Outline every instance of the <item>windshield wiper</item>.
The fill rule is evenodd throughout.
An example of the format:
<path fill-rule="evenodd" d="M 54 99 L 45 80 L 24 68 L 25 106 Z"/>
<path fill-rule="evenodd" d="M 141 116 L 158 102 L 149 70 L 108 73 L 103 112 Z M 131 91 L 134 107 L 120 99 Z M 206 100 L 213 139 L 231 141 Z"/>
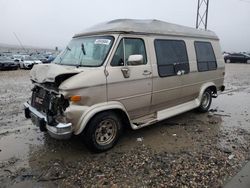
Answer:
<path fill-rule="evenodd" d="M 72 51 L 71 50 L 67 45 L 66 48 L 63 53 L 60 57 L 60 63 L 61 63 L 64 57 L 68 51 Z"/>
<path fill-rule="evenodd" d="M 66 48 L 68 51 L 72 51 L 71 50 L 67 45 Z"/>
<path fill-rule="evenodd" d="M 81 49 L 84 55 L 86 55 L 86 53 L 85 48 L 83 42 L 81 45 Z"/>
<path fill-rule="evenodd" d="M 85 46 L 84 48 L 84 43 L 81 43 L 81 48 L 83 55 L 86 55 Z M 83 56 L 80 61 L 78 66 L 76 67 L 79 68 L 79 66 L 82 66 L 82 62 Z"/>

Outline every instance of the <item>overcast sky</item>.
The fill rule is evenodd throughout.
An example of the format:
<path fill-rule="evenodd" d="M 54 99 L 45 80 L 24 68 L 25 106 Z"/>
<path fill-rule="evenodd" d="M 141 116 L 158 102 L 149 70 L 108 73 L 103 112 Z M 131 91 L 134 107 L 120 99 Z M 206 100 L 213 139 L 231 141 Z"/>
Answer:
<path fill-rule="evenodd" d="M 53 48 L 57 46 L 61 47 L 65 46 L 74 34 L 100 22 L 121 18 L 146 19 L 157 19 L 187 26 L 195 27 L 197 4 L 198 0 L 87 0 L 0 0 L 0 43 L 15 44 L 19 44 L 13 33 L 15 32 L 24 45 L 30 45 L 40 47 L 48 47 Z M 210 0 L 208 23 L 208 29 L 215 31 L 221 40 L 222 49 L 226 51 L 250 51 L 250 0 Z"/>

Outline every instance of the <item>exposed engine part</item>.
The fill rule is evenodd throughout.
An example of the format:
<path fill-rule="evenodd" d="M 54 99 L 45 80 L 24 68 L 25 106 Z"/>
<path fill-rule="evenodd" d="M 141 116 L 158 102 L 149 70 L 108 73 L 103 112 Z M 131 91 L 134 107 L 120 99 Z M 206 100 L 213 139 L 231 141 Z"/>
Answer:
<path fill-rule="evenodd" d="M 56 117 L 61 116 L 63 116 L 63 113 L 69 105 L 69 101 L 64 98 L 63 95 L 56 94 L 55 92 L 52 92 L 36 85 L 32 90 L 33 91 L 32 94 L 31 105 L 37 109 L 39 111 L 46 115 L 48 124 L 50 125 L 54 125 L 56 123 L 55 121 Z"/>

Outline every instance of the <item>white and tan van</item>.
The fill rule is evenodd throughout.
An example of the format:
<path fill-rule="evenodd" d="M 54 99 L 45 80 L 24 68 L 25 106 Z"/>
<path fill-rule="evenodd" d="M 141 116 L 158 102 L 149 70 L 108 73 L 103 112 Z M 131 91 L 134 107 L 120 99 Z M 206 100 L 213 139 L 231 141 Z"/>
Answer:
<path fill-rule="evenodd" d="M 98 25 L 75 35 L 62 53 L 56 58 L 52 64 L 43 64 L 34 66 L 30 73 L 33 86 L 31 100 L 24 104 L 26 117 L 31 119 L 43 131 L 47 131 L 53 137 L 59 139 L 67 139 L 74 135 L 80 135 L 89 149 L 97 152 L 104 151 L 113 147 L 118 140 L 124 127 L 128 126 L 135 130 L 176 115 L 196 108 L 201 112 L 208 111 L 213 97 L 217 97 L 218 92 L 225 90 L 223 84 L 225 72 L 224 61 L 222 56 L 218 37 L 212 31 L 205 31 L 155 20 L 135 20 L 124 19 L 112 21 Z"/>

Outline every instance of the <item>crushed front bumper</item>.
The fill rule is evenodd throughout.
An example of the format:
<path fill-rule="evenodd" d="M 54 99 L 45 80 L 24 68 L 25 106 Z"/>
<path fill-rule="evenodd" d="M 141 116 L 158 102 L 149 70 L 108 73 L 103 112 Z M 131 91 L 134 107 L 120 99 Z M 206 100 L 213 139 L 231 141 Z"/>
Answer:
<path fill-rule="evenodd" d="M 39 127 L 41 131 L 45 131 L 47 130 L 50 136 L 56 139 L 69 139 L 72 135 L 72 123 L 60 123 L 60 122 L 56 125 L 55 126 L 51 126 L 47 124 L 47 117 L 38 111 L 27 102 L 25 104 L 24 102 L 24 107 L 25 117 L 27 118 L 31 118 L 33 123 Z"/>

